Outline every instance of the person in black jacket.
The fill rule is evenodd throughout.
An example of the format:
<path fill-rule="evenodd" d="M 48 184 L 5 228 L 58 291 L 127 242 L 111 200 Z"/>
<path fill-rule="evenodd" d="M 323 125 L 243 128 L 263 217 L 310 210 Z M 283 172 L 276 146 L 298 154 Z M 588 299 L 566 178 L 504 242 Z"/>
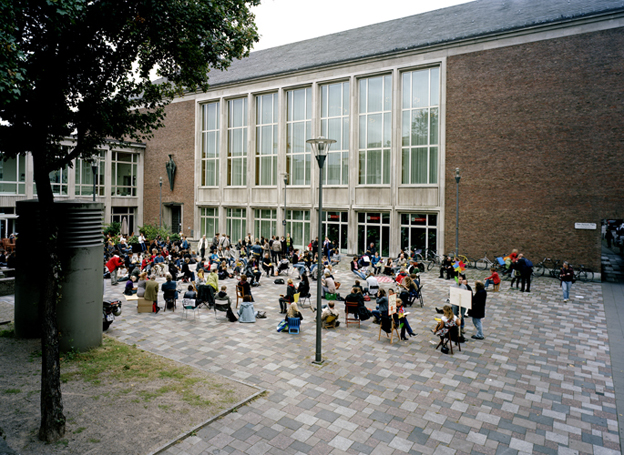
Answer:
<path fill-rule="evenodd" d="M 472 308 L 468 311 L 467 315 L 472 317 L 473 323 L 477 331 L 477 333 L 471 338 L 480 340 L 484 339 L 481 319 L 485 318 L 485 308 L 487 296 L 484 283 L 480 281 L 476 281 L 475 284 L 476 292 L 472 300 Z"/>
<path fill-rule="evenodd" d="M 300 297 L 310 297 L 310 287 L 309 280 L 306 274 L 302 274 L 304 275 L 301 275 L 301 281 L 298 286 L 298 292 L 300 293 Z"/>
<path fill-rule="evenodd" d="M 518 259 L 518 268 L 520 272 L 521 280 L 521 285 L 520 292 L 530 292 L 531 279 L 532 271 L 532 263 L 528 262 L 526 258 L 524 258 L 521 252 Z"/>
<path fill-rule="evenodd" d="M 285 296 L 280 296 L 279 302 L 280 306 L 280 314 L 286 314 L 289 303 L 294 303 L 294 296 L 297 291 L 294 286 L 293 281 L 290 277 L 287 281 L 287 291 Z"/>
<path fill-rule="evenodd" d="M 564 302 L 568 302 L 569 298 L 569 293 L 571 289 L 571 286 L 574 280 L 574 272 L 572 268 L 568 263 L 569 262 L 564 262 L 559 277 L 561 282 L 561 286 L 563 291 L 563 296 Z"/>

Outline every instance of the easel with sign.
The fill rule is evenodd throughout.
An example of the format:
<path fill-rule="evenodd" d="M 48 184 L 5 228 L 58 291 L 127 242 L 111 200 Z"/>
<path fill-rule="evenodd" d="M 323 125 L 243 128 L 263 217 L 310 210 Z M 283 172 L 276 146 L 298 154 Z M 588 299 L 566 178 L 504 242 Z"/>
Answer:
<path fill-rule="evenodd" d="M 389 337 L 392 345 L 393 343 L 393 338 L 395 331 L 400 340 L 400 336 L 398 331 L 398 327 L 395 323 L 394 317 L 393 317 L 396 312 L 396 294 L 391 294 L 393 295 L 388 296 L 388 319 L 382 315 L 380 325 L 378 342 L 381 338 L 382 329 L 386 332 L 387 338 L 390 333 Z M 384 327 L 384 323 L 387 325 Z"/>

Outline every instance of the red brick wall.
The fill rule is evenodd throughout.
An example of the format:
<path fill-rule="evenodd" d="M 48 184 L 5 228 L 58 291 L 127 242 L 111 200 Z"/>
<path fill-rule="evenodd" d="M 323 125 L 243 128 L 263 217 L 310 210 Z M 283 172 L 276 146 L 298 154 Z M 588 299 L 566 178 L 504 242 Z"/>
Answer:
<path fill-rule="evenodd" d="M 600 219 L 624 217 L 624 39 L 624 28 L 575 36 L 450 57 L 447 70 L 446 163 L 446 252 L 455 250 L 455 167 L 461 167 L 460 200 L 460 253 L 481 258 L 487 249 L 489 257 L 517 248 L 536 263 L 546 256 L 589 266 L 600 271 Z M 596 231 L 575 230 L 574 222 L 597 223 Z"/>
<path fill-rule="evenodd" d="M 144 223 L 159 225 L 159 177 L 163 177 L 162 196 L 163 204 L 170 202 L 183 203 L 183 231 L 189 235 L 188 225 L 193 229 L 194 223 L 194 136 L 195 120 L 194 101 L 187 101 L 170 104 L 167 108 L 164 127 L 156 131 L 152 140 L 147 143 L 145 154 L 144 189 Z M 169 154 L 173 154 L 173 159 L 176 164 L 176 171 L 173 192 L 170 188 L 165 166 L 169 159 Z"/>

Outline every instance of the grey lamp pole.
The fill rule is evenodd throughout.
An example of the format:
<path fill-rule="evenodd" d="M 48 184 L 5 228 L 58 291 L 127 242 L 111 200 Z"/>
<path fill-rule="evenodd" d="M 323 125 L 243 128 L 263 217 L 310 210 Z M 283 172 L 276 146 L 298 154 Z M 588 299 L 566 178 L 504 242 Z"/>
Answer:
<path fill-rule="evenodd" d="M 96 179 L 98 163 L 95 157 L 92 157 L 90 161 L 91 161 L 91 165 L 93 176 L 93 202 L 97 201 L 96 200 Z"/>
<path fill-rule="evenodd" d="M 455 251 L 455 260 L 458 256 L 458 252 L 459 224 L 459 183 L 461 178 L 460 173 L 460 169 L 456 168 L 455 172 L 456 190 L 456 228 Z"/>
<path fill-rule="evenodd" d="M 162 228 L 162 190 L 163 180 L 161 176 L 159 179 L 160 192 L 159 209 L 159 227 Z"/>
<path fill-rule="evenodd" d="M 322 260 L 322 220 L 323 216 L 322 205 L 322 172 L 327 153 L 330 147 L 337 140 L 326 139 L 322 136 L 318 138 L 305 141 L 310 144 L 312 148 L 319 167 L 319 194 L 318 227 L 318 235 L 319 239 L 318 243 L 317 276 L 317 291 L 316 314 L 316 350 L 314 363 L 319 364 L 323 363 L 321 351 L 321 294 L 322 288 L 321 283 L 323 267 Z"/>
<path fill-rule="evenodd" d="M 286 195 L 287 185 L 289 174 L 287 173 L 283 173 L 282 176 L 283 176 L 284 186 L 284 217 L 282 221 L 283 227 L 283 235 L 285 239 L 286 237 Z"/>

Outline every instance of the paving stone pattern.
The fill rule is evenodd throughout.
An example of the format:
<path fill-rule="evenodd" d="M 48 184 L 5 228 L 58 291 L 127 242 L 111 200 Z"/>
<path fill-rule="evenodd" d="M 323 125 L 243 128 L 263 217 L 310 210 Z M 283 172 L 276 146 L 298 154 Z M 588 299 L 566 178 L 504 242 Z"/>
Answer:
<path fill-rule="evenodd" d="M 306 308 L 299 335 L 275 332 L 280 317 L 277 296 L 285 290 L 263 276 L 261 287 L 253 289 L 256 310 L 267 310 L 268 318 L 252 324 L 229 323 L 223 314 L 202 309 L 195 320 L 192 314 L 185 319 L 181 310 L 157 314 L 137 314 L 133 303 L 125 303 L 123 315 L 113 323 L 108 333 L 123 341 L 195 367 L 254 384 L 270 393 L 213 423 L 163 452 L 169 455 L 228 454 L 450 454 L 514 454 L 518 453 L 619 455 L 620 445 L 603 301 L 600 283 L 576 283 L 572 289 L 570 302 L 564 304 L 558 282 L 550 278 L 537 278 L 530 294 L 509 290 L 508 281 L 501 284 L 501 292 L 488 294 L 483 342 L 470 339 L 474 329 L 470 320 L 466 322 L 467 342 L 452 357 L 434 349 L 438 341 L 429 331 L 434 324 L 435 306 L 442 307 L 452 282 L 438 279 L 434 271 L 423 275 L 425 308 L 410 308 L 409 321 L 419 336 L 392 345 L 384 337 L 378 342 L 379 326 L 367 320 L 359 327 L 341 325 L 337 330 L 323 331 L 323 366 L 314 365 L 315 329 L 312 312 Z M 347 270 L 336 274 L 344 289 L 355 279 Z M 107 296 L 121 295 L 122 284 L 107 288 Z M 470 283 L 476 277 L 485 278 L 485 272 L 469 271 Z M 234 280 L 226 280 L 230 295 L 234 295 Z"/>

